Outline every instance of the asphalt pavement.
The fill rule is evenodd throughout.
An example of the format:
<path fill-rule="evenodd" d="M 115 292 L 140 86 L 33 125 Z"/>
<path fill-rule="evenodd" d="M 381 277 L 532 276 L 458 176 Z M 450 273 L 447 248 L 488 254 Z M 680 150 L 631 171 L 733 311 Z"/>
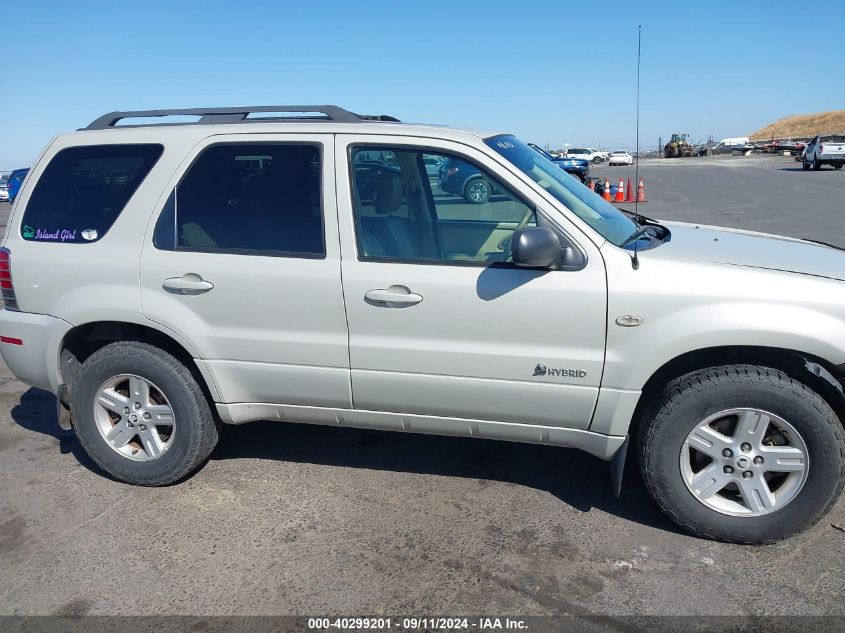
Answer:
<path fill-rule="evenodd" d="M 73 434 L 57 428 L 53 396 L 17 382 L 3 366 L 0 370 L 0 614 L 219 614 L 552 614 L 845 615 L 845 498 L 813 530 L 778 545 L 760 547 L 729 545 L 697 539 L 676 529 L 650 500 L 630 459 L 621 500 L 612 496 L 607 464 L 575 450 L 460 438 L 448 438 L 268 422 L 224 428 L 221 442 L 202 471 L 178 485 L 155 489 L 127 486 L 104 477 L 84 454 Z M 801 172 L 799 164 L 780 156 L 644 161 L 640 166 L 649 201 L 639 209 L 648 216 L 738 227 L 825 240 L 845 247 L 845 171 Z M 633 178 L 634 169 L 600 166 L 593 175 Z M 0 202 L 3 218 L 9 206 Z"/>
<path fill-rule="evenodd" d="M 640 162 L 639 173 L 644 181 L 648 203 L 639 206 L 640 212 L 651 217 L 688 222 L 696 222 L 824 241 L 845 248 L 845 169 L 823 168 L 819 171 L 806 171 L 790 156 L 753 155 L 746 157 L 722 156 L 701 158 L 645 159 Z M 591 176 L 606 178 L 615 186 L 620 178 L 635 180 L 635 167 L 613 167 L 603 164 L 591 167 Z"/>

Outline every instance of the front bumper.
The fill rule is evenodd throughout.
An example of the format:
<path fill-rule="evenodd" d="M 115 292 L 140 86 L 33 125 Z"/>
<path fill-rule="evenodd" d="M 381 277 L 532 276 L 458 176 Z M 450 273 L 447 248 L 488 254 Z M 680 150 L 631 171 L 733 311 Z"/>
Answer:
<path fill-rule="evenodd" d="M 14 376 L 23 382 L 30 385 L 57 393 L 60 382 L 59 361 L 59 352 L 63 338 L 72 326 L 64 320 L 50 316 L 2 309 L 0 313 L 0 354 Z"/>

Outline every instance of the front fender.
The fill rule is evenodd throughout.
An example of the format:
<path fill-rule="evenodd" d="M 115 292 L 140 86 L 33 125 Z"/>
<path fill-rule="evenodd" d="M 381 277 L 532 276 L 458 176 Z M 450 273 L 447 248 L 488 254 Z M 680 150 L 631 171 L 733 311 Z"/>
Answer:
<path fill-rule="evenodd" d="M 746 302 L 722 301 L 710 305 L 683 308 L 650 318 L 638 328 L 622 328 L 611 320 L 603 386 L 639 390 L 660 367 L 686 353 L 716 347 L 733 346 L 775 348 L 790 350 L 824 359 L 833 364 L 845 363 L 845 350 L 841 347 L 845 339 L 845 322 L 828 314 L 815 310 L 769 302 Z"/>
<path fill-rule="evenodd" d="M 845 363 L 845 283 L 813 276 L 747 267 L 704 264 L 690 261 L 649 258 L 642 252 L 638 271 L 631 266 L 630 255 L 616 248 L 612 252 L 603 250 L 608 267 L 608 321 L 606 364 L 602 387 L 639 391 L 654 373 L 666 363 L 686 353 L 709 348 L 729 346 L 749 346 L 785 349 L 820 358 L 834 365 Z M 636 327 L 622 327 L 615 322 L 623 315 L 637 315 L 643 323 Z"/>

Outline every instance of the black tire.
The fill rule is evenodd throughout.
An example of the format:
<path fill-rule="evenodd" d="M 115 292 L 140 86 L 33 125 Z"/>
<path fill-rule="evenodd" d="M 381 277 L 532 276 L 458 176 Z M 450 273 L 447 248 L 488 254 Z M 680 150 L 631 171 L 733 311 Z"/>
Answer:
<path fill-rule="evenodd" d="M 807 161 L 802 159 L 802 169 L 804 170 L 808 170 L 810 169 L 810 165 Z"/>
<path fill-rule="evenodd" d="M 491 192 L 491 188 L 489 182 L 480 177 L 471 179 L 465 186 L 464 191 L 464 198 L 469 202 L 475 204 L 483 204 L 488 202 Z"/>
<path fill-rule="evenodd" d="M 115 478 L 126 483 L 148 486 L 162 486 L 179 481 L 199 468 L 208 457 L 219 439 L 220 426 L 212 412 L 205 394 L 191 371 L 175 358 L 161 349 L 145 343 L 129 341 L 109 344 L 91 355 L 82 365 L 72 388 L 71 405 L 74 429 L 84 450 L 100 467 Z M 108 444 L 98 429 L 95 419 L 95 397 L 100 386 L 113 377 L 122 374 L 133 374 L 151 381 L 169 401 L 175 420 L 172 444 L 158 458 L 148 461 L 135 461 L 119 453 Z"/>
<path fill-rule="evenodd" d="M 832 166 L 835 168 L 833 169 L 837 170 L 842 169 L 843 165 L 841 164 L 836 164 Z"/>
<path fill-rule="evenodd" d="M 813 159 L 812 165 L 812 169 L 817 171 L 821 169 L 822 164 L 820 162 L 817 157 Z"/>
<path fill-rule="evenodd" d="M 842 424 L 827 402 L 807 386 L 774 369 L 748 365 L 733 365 L 705 369 L 687 374 L 670 382 L 665 388 L 657 405 L 642 421 L 639 432 L 638 445 L 641 472 L 651 496 L 669 518 L 682 528 L 700 537 L 735 543 L 762 544 L 775 542 L 793 535 L 815 524 L 836 501 L 845 483 L 845 435 Z M 803 486 L 793 499 L 780 508 L 763 515 L 751 517 L 733 516 L 715 511 L 694 497 L 683 480 L 680 463 L 681 448 L 688 434 L 700 422 L 713 414 L 735 407 L 756 407 L 785 419 L 796 429 L 806 444 L 809 461 L 809 472 Z"/>
<path fill-rule="evenodd" d="M 594 164 L 598 164 L 602 162 L 602 158 L 600 156 L 596 156 L 592 161 Z"/>

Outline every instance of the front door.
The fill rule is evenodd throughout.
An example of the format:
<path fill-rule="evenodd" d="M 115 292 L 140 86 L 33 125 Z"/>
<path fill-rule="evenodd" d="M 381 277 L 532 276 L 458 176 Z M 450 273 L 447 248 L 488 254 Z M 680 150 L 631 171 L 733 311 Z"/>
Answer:
<path fill-rule="evenodd" d="M 350 408 L 347 332 L 341 285 L 335 200 L 332 135 L 314 134 L 214 136 L 192 150 L 169 185 L 167 198 L 144 243 L 140 269 L 142 311 L 149 319 L 191 341 L 210 372 L 224 403 L 273 403 Z"/>
<path fill-rule="evenodd" d="M 482 152 L 455 143 L 422 141 L 415 138 L 338 136 L 336 149 L 343 283 L 349 331 L 353 403 L 359 409 L 587 429 L 594 409 L 603 366 L 606 324 L 606 279 L 599 250 L 525 184 L 508 176 L 509 172 Z M 546 224 L 568 235 L 585 256 L 586 264 L 578 270 L 539 271 L 516 268 L 508 262 L 510 234 L 519 226 Z"/>

